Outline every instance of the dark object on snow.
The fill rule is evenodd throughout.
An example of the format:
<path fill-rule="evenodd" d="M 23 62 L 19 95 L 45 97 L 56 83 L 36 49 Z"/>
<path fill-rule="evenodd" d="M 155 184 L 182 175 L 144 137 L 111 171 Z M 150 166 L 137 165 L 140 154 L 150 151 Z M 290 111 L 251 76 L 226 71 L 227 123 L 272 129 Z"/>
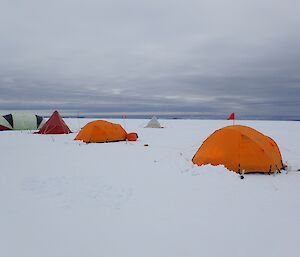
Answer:
<path fill-rule="evenodd" d="M 242 175 L 239 177 L 242 179 L 244 179 L 244 176 Z"/>

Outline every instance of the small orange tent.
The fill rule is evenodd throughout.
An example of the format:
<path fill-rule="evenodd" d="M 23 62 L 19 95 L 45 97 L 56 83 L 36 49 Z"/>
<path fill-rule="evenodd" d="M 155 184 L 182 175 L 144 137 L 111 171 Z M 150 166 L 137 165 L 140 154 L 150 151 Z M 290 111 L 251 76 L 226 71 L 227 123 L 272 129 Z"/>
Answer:
<path fill-rule="evenodd" d="M 126 137 L 127 140 L 130 141 L 137 141 L 138 137 L 138 134 L 134 132 L 130 133 L 128 133 Z"/>
<path fill-rule="evenodd" d="M 234 125 L 225 127 L 216 131 L 205 140 L 194 156 L 192 160 L 194 164 L 201 165 L 211 164 L 212 165 L 223 165 L 228 169 L 240 173 L 262 172 L 263 173 L 274 172 L 283 169 L 282 157 L 279 149 L 274 140 L 250 127 L 238 125 Z"/>
<path fill-rule="evenodd" d="M 126 132 L 120 124 L 115 124 L 107 121 L 101 120 L 98 120 L 90 122 L 83 127 L 77 135 L 74 140 L 81 140 L 87 143 L 112 142 L 117 141 L 121 141 L 126 140 L 127 133 Z"/>

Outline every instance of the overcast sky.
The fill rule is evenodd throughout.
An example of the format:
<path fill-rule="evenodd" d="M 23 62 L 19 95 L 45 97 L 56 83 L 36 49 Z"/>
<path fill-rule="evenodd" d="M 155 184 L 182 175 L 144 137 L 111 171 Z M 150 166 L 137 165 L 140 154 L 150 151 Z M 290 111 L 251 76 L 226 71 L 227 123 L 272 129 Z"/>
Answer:
<path fill-rule="evenodd" d="M 207 115 L 226 115 L 230 112 L 236 112 L 241 117 L 300 118 L 300 0 L 187 0 L 183 1 L 167 0 L 33 0 L 0 0 L 0 110 L 23 109 L 47 110 L 58 109 L 63 111 L 70 110 L 77 112 L 128 112 L 132 111 L 167 112 L 198 112 Z"/>

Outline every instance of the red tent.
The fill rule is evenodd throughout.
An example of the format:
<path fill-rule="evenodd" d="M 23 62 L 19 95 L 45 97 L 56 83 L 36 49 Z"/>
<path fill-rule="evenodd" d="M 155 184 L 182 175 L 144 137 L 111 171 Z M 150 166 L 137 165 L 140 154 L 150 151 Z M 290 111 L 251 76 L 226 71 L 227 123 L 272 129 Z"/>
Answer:
<path fill-rule="evenodd" d="M 0 125 L 0 131 L 10 130 L 12 129 L 5 126 L 1 125 Z"/>
<path fill-rule="evenodd" d="M 58 111 L 55 111 L 48 120 L 37 133 L 40 134 L 65 134 L 72 133 L 68 126 L 66 124 L 63 120 Z"/>

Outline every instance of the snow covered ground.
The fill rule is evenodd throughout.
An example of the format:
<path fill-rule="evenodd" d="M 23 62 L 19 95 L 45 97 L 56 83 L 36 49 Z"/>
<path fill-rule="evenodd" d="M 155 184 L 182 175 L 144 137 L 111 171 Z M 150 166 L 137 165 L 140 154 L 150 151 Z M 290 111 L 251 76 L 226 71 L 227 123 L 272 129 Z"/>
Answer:
<path fill-rule="evenodd" d="M 64 135 L 35 135 L 28 132 L 13 131 L 0 133 L 0 159 L 1 163 L 0 180 L 0 256 L 7 257 L 197 257 L 258 257 L 295 257 L 300 256 L 300 172 L 294 171 L 300 168 L 300 122 L 250 121 L 242 121 L 237 123 L 251 126 L 270 136 L 277 142 L 282 153 L 284 162 L 288 163 L 293 170 L 287 174 L 270 175 L 250 174 L 242 181 L 238 175 L 221 167 L 204 166 L 204 167 L 192 166 L 191 159 L 204 139 L 217 129 L 231 123 L 227 121 L 187 120 L 160 120 L 165 129 L 145 129 L 147 120 L 117 120 L 111 121 L 122 123 L 128 132 L 137 132 L 140 139 L 136 142 L 124 142 L 101 144 L 86 144 L 72 140 L 76 134 Z M 88 119 L 64 119 L 74 132 L 87 123 Z"/>

